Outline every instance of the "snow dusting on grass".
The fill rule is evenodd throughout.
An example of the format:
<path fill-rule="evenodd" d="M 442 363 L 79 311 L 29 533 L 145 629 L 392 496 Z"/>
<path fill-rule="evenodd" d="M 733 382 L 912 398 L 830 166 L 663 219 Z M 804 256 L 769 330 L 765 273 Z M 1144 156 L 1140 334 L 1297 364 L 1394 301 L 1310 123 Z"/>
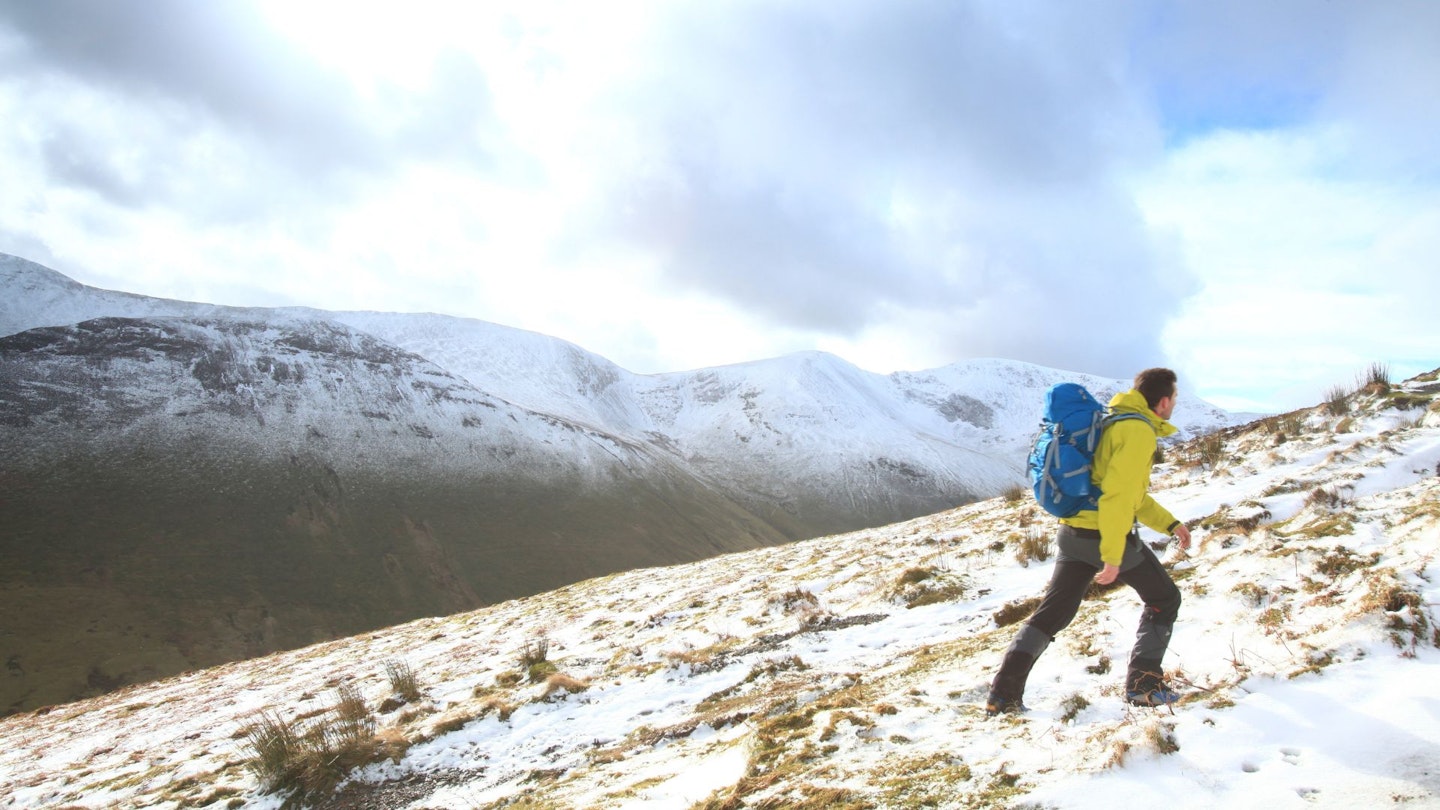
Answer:
<path fill-rule="evenodd" d="M 1033 670 L 1025 715 L 987 719 L 982 709 L 988 681 L 1016 627 L 997 625 L 1006 608 L 1042 592 L 1051 564 L 1019 552 L 1027 537 L 1054 529 L 1029 500 L 996 499 L 888 527 L 590 581 L 538 596 L 196 673 L 0 721 L 0 808 L 281 807 L 287 797 L 262 783 L 246 733 L 266 713 L 298 729 L 335 725 L 341 688 L 357 690 L 370 714 L 378 759 L 307 799 L 312 807 L 423 808 L 1055 807 L 1440 807 L 1440 583 L 1440 413 L 1433 381 L 1409 383 L 1401 399 L 1382 392 L 1355 395 L 1350 412 L 1302 411 L 1169 448 L 1155 478 L 1155 496 L 1195 528 L 1196 548 L 1163 552 L 1185 598 L 1166 665 L 1170 681 L 1188 695 L 1173 711 L 1128 708 L 1119 693 L 1140 604 L 1127 588 L 1094 594 Z M 403 702 L 388 677 L 399 666 L 417 677 L 422 697 Z"/>

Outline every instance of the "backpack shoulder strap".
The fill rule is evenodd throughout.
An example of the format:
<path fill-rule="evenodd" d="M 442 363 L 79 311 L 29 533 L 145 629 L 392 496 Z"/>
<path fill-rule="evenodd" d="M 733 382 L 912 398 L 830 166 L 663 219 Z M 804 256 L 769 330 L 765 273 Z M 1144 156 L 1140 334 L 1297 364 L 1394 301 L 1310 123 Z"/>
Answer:
<path fill-rule="evenodd" d="M 1141 414 L 1131 412 L 1119 413 L 1115 413 L 1107 408 L 1101 421 L 1102 429 L 1115 422 L 1132 419 L 1143 420 L 1149 422 L 1147 418 Z"/>

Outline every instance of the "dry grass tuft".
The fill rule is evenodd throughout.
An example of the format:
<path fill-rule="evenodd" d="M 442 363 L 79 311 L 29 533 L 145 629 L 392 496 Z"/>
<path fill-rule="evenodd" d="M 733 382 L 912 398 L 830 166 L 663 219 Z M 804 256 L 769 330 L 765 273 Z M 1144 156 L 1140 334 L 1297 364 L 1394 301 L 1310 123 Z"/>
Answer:
<path fill-rule="evenodd" d="M 289 794 L 288 802 L 304 801 L 332 790 L 351 770 L 387 758 L 398 761 L 409 745 L 397 731 L 376 734 L 374 720 L 355 687 L 348 685 L 338 688 L 340 700 L 331 711 L 305 721 L 287 721 L 273 711 L 263 713 L 240 731 L 251 754 L 245 764 L 259 779 L 267 791 Z"/>
<path fill-rule="evenodd" d="M 889 592 L 888 599 L 902 603 L 908 608 L 953 601 L 964 597 L 968 589 L 968 581 L 963 577 L 952 574 L 946 571 L 922 567 L 912 567 L 903 572 Z"/>
<path fill-rule="evenodd" d="M 557 672 L 549 677 L 546 681 L 542 699 L 549 699 L 558 693 L 571 694 L 579 694 L 589 689 L 589 683 L 568 674 Z"/>
<path fill-rule="evenodd" d="M 406 662 L 393 660 L 385 662 L 385 667 L 393 698 L 402 703 L 413 703 L 421 699 L 421 690 L 418 677 L 414 670 Z"/>
<path fill-rule="evenodd" d="M 1023 534 L 1013 534 L 1009 537 L 1015 547 L 1014 552 L 1016 560 L 1024 567 L 1028 567 L 1032 560 L 1043 562 L 1049 559 L 1051 555 L 1051 540 L 1049 534 L 1042 528 L 1035 528 L 1031 527 Z"/>
<path fill-rule="evenodd" d="M 997 627 L 1006 627 L 1017 623 L 1029 617 L 1039 605 L 1042 599 L 1041 595 L 1014 601 L 1008 603 L 995 612 L 993 617 Z"/>
<path fill-rule="evenodd" d="M 1342 416 L 1349 412 L 1352 393 L 1350 389 L 1342 385 L 1336 385 L 1328 389 L 1325 394 L 1323 406 L 1326 412 L 1333 416 Z"/>

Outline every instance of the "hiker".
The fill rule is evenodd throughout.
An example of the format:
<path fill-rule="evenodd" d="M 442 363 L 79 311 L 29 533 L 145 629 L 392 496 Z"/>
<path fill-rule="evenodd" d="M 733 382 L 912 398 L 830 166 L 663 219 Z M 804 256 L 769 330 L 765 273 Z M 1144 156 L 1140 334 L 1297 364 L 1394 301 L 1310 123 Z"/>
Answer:
<path fill-rule="evenodd" d="M 992 683 L 986 709 L 989 715 L 1024 711 L 1023 694 L 1030 669 L 1056 635 L 1072 621 L 1092 581 L 1103 586 L 1118 581 L 1134 589 L 1145 603 L 1126 677 L 1126 697 L 1130 703 L 1143 706 L 1167 705 L 1178 701 L 1178 695 L 1164 683 L 1161 666 L 1181 601 L 1180 592 L 1153 551 L 1139 539 L 1137 521 L 1159 532 L 1177 537 L 1182 550 L 1190 547 L 1190 529 L 1149 496 L 1149 479 L 1157 448 L 1157 437 L 1173 435 L 1177 429 L 1167 421 L 1173 413 L 1177 397 L 1176 374 L 1169 369 L 1155 368 L 1138 373 L 1132 389 L 1116 396 L 1109 402 L 1112 414 L 1137 414 L 1144 417 L 1115 419 L 1104 429 L 1094 455 L 1091 478 L 1100 491 L 1096 508 L 1085 508 L 1070 517 L 1062 518 L 1057 535 L 1058 553 L 1053 573 L 1042 601 L 1014 638 Z"/>

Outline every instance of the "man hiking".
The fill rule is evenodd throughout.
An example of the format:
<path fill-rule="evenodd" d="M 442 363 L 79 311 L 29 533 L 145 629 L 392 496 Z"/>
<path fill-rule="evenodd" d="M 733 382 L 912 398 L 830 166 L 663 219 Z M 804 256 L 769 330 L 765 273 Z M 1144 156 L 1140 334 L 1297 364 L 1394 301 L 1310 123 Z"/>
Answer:
<path fill-rule="evenodd" d="M 1057 534 L 1058 556 L 1042 602 L 1013 639 L 992 682 L 986 710 L 988 715 L 1025 711 L 1022 698 L 1030 669 L 1055 636 L 1073 620 L 1092 581 L 1105 586 L 1118 580 L 1136 591 L 1144 605 L 1126 679 L 1126 698 L 1132 705 L 1157 706 L 1175 703 L 1179 696 L 1163 682 L 1162 663 L 1181 601 L 1181 594 L 1153 551 L 1140 540 L 1136 522 L 1178 538 L 1181 550 L 1190 547 L 1189 528 L 1150 497 L 1148 489 L 1159 437 L 1173 435 L 1177 429 L 1169 422 L 1177 397 L 1177 377 L 1170 369 L 1154 368 L 1138 373 L 1131 390 L 1115 396 L 1110 403 L 1111 414 L 1141 416 L 1110 420 L 1095 450 L 1091 480 L 1099 488 L 1098 508 L 1086 508 L 1062 520 Z"/>

